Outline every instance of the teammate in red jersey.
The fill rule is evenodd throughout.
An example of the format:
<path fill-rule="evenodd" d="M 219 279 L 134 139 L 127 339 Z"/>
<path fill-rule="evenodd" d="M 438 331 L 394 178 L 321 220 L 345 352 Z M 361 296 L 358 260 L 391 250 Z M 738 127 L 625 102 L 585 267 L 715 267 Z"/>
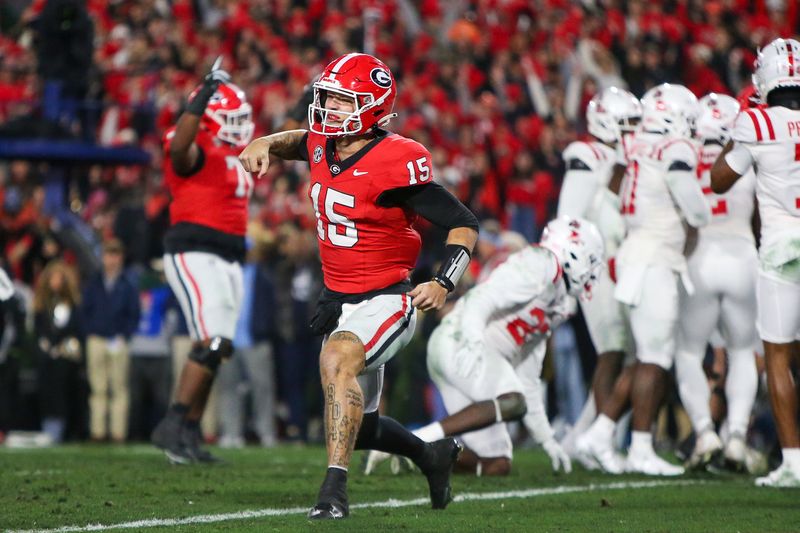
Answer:
<path fill-rule="evenodd" d="M 192 94 L 186 110 L 173 128 L 167 131 L 164 141 L 164 175 L 172 197 L 170 208 L 171 226 L 165 237 L 165 270 L 170 286 L 178 298 L 194 344 L 180 377 L 173 405 L 153 432 L 152 441 L 173 463 L 212 462 L 216 459 L 200 447 L 201 437 L 199 425 L 218 366 L 233 353 L 232 341 L 242 299 L 243 285 L 241 263 L 244 259 L 248 201 L 253 187 L 252 176 L 244 170 L 236 155 L 251 139 L 254 127 L 251 117 L 251 109 L 243 94 L 217 62 L 201 84 Z"/>
<path fill-rule="evenodd" d="M 311 172 L 309 194 L 317 216 L 317 231 L 325 285 L 316 316 L 311 325 L 316 332 L 327 335 L 320 356 L 321 380 L 324 393 L 328 470 L 315 505 L 308 514 L 309 519 L 343 518 L 349 514 L 345 481 L 353 449 L 375 449 L 409 457 L 427 477 L 433 508 L 442 509 L 451 501 L 449 474 L 461 448 L 452 437 L 427 444 L 390 418 L 377 414 L 385 362 L 410 340 L 416 323 L 416 310 L 440 309 L 467 267 L 477 236 L 478 221 L 466 207 L 433 180 L 430 153 L 419 143 L 381 129 L 390 121 L 396 94 L 395 79 L 384 63 L 367 54 L 351 53 L 330 63 L 314 86 L 314 99 L 309 108 L 309 130 L 290 130 L 254 140 L 239 156 L 245 169 L 262 175 L 267 171 L 270 156 L 309 161 Z M 448 229 L 447 258 L 433 280 L 411 287 L 408 277 L 417 260 L 422 239 L 411 226 L 417 215 Z"/>

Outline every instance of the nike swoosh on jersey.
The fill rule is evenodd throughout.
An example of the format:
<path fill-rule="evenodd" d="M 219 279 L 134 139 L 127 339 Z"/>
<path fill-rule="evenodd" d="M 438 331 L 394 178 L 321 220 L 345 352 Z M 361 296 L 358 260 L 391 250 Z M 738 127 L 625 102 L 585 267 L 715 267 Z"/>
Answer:
<path fill-rule="evenodd" d="M 368 174 L 368 171 L 360 171 L 356 169 L 353 170 L 353 175 L 355 176 L 359 176 Z"/>

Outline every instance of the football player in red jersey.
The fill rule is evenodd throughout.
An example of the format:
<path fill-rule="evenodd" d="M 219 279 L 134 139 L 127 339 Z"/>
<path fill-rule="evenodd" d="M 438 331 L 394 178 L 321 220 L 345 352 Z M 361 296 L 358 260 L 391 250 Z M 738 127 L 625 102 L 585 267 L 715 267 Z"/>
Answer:
<path fill-rule="evenodd" d="M 232 341 L 242 299 L 243 285 L 241 263 L 244 259 L 248 201 L 253 188 L 252 176 L 244 170 L 236 155 L 251 139 L 254 127 L 251 117 L 251 109 L 242 90 L 230 82 L 230 76 L 219 68 L 219 59 L 203 82 L 192 94 L 186 109 L 175 126 L 166 132 L 164 142 L 164 176 L 172 197 L 170 208 L 171 226 L 165 237 L 165 272 L 171 288 L 178 298 L 194 344 L 180 376 L 173 404 L 152 435 L 152 442 L 164 451 L 171 462 L 182 464 L 194 462 L 212 462 L 216 460 L 210 453 L 200 448 L 201 436 L 199 425 L 218 366 L 233 353 Z"/>
<path fill-rule="evenodd" d="M 427 477 L 433 508 L 442 509 L 451 501 L 450 474 L 461 447 L 452 437 L 426 444 L 394 420 L 377 414 L 384 364 L 411 339 L 416 321 L 416 310 L 440 309 L 467 267 L 477 236 L 478 221 L 472 213 L 433 179 L 430 153 L 419 143 L 381 129 L 392 119 L 397 83 L 386 65 L 368 54 L 351 53 L 332 61 L 314 84 L 314 100 L 309 106 L 309 130 L 285 131 L 255 140 L 239 155 L 245 169 L 262 175 L 267 171 L 270 156 L 309 162 L 311 173 L 309 193 L 317 218 L 317 232 L 325 286 L 311 328 L 326 337 L 320 356 L 321 379 L 324 394 L 328 470 L 315 505 L 308 514 L 309 519 L 343 518 L 349 514 L 346 490 L 347 469 L 354 449 L 376 449 L 409 457 Z M 417 260 L 422 239 L 412 226 L 417 214 L 449 230 L 446 247 L 448 256 L 433 280 L 411 287 L 408 278 Z"/>

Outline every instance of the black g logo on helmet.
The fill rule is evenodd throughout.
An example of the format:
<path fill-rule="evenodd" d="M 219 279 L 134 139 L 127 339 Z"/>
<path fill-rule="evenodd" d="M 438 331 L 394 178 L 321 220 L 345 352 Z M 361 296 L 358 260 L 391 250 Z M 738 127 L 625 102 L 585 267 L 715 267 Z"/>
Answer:
<path fill-rule="evenodd" d="M 391 87 L 392 83 L 392 79 L 390 73 L 386 70 L 382 68 L 376 67 L 370 73 L 370 77 L 373 82 L 377 85 L 382 88 L 387 88 Z"/>

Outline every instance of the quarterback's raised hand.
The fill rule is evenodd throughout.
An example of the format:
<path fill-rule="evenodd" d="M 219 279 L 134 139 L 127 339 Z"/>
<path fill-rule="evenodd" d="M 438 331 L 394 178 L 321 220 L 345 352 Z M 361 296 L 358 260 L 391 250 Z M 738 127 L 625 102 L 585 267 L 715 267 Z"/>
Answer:
<path fill-rule="evenodd" d="M 187 105 L 187 112 L 199 116 L 203 114 L 208 103 L 220 84 L 227 83 L 231 80 L 230 74 L 221 68 L 222 56 L 220 56 L 214 63 L 209 73 L 204 77 L 203 81 Z"/>
<path fill-rule="evenodd" d="M 570 458 L 559 443 L 552 437 L 541 445 L 550 458 L 553 471 L 557 472 L 562 469 L 565 473 L 571 473 L 572 467 Z"/>
<path fill-rule="evenodd" d="M 440 309 L 444 306 L 448 292 L 447 289 L 434 280 L 417 285 L 409 294 L 412 298 L 412 305 L 422 311 L 426 311 L 434 309 Z"/>

